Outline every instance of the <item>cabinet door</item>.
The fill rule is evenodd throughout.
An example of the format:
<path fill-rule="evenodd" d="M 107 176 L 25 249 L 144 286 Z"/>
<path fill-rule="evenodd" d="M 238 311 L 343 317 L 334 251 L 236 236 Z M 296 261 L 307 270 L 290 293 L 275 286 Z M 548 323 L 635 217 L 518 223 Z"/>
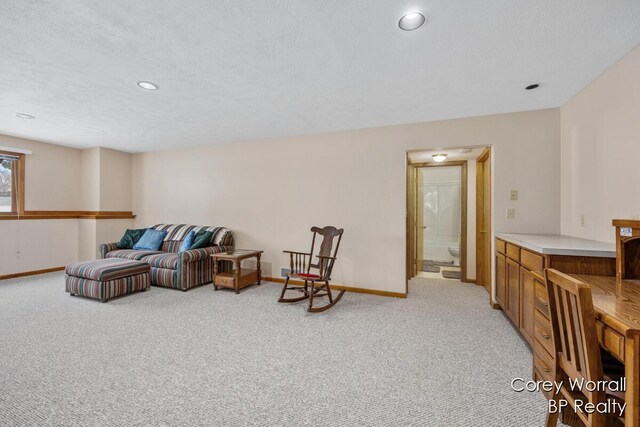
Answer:
<path fill-rule="evenodd" d="M 520 267 L 518 263 L 508 258 L 506 259 L 506 281 L 507 285 L 506 308 L 506 312 L 518 329 L 520 326 L 520 315 L 519 317 L 520 309 Z"/>
<path fill-rule="evenodd" d="M 506 259 L 505 255 L 500 253 L 496 253 L 496 293 L 495 298 L 497 303 L 506 311 Z"/>
<path fill-rule="evenodd" d="M 534 278 L 530 271 L 523 267 L 520 267 L 520 331 L 530 345 L 531 343 L 532 345 L 534 333 Z"/>

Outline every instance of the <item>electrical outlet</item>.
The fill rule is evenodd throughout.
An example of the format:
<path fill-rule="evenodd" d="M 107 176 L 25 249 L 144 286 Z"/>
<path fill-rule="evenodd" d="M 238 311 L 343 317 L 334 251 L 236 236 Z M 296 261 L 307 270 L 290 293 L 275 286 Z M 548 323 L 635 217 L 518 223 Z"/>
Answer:
<path fill-rule="evenodd" d="M 580 225 L 583 227 L 585 227 L 587 224 L 586 216 L 583 214 L 581 214 L 580 217 Z"/>
<path fill-rule="evenodd" d="M 513 201 L 517 201 L 518 199 L 518 190 L 511 190 L 510 193 L 510 200 Z"/>
<path fill-rule="evenodd" d="M 282 277 L 286 277 L 291 271 L 291 269 L 286 267 L 281 267 L 280 270 L 280 276 Z"/>
<path fill-rule="evenodd" d="M 515 217 L 516 213 L 515 208 L 508 208 L 506 213 L 507 215 L 507 219 L 515 219 Z"/>

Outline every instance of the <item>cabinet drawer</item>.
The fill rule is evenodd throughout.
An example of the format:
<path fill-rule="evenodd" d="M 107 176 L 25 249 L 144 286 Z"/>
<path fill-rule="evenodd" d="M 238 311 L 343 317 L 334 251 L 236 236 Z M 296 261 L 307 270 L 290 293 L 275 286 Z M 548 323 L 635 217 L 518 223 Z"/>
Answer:
<path fill-rule="evenodd" d="M 552 381 L 554 380 L 553 376 L 552 376 L 547 373 L 547 376 L 543 376 L 541 372 L 540 373 L 540 369 L 534 368 L 533 373 L 533 377 L 534 381 Z M 542 392 L 547 399 L 551 399 L 552 395 L 552 392 L 541 389 Z"/>
<path fill-rule="evenodd" d="M 596 326 L 597 334 L 600 345 L 606 349 L 615 357 L 619 360 L 624 363 L 625 357 L 625 340 L 624 336 L 605 325 L 600 320 L 596 320 Z"/>
<path fill-rule="evenodd" d="M 551 324 L 550 320 L 543 315 L 540 311 L 536 309 L 535 311 L 534 326 L 534 335 L 536 340 L 535 345 L 541 344 L 544 349 L 550 354 L 554 354 L 554 344 L 552 340 Z"/>
<path fill-rule="evenodd" d="M 519 247 L 509 243 L 506 243 L 506 253 L 507 257 L 517 262 L 520 262 L 520 249 Z"/>
<path fill-rule="evenodd" d="M 542 256 L 524 249 L 522 249 L 520 253 L 520 261 L 523 266 L 531 271 L 539 271 L 543 270 L 544 266 L 544 260 Z"/>
<path fill-rule="evenodd" d="M 539 280 L 534 280 L 535 288 L 535 308 L 540 311 L 542 315 L 546 316 L 549 320 L 549 310 L 548 297 L 546 288 L 545 284 L 538 281 Z"/>
<path fill-rule="evenodd" d="M 506 254 L 506 242 L 502 240 L 498 239 L 496 239 L 495 246 L 496 246 L 496 250 L 497 252 L 502 254 Z"/>
<path fill-rule="evenodd" d="M 217 286 L 228 287 L 226 288 L 231 288 L 235 287 L 235 281 L 234 277 L 229 274 L 231 273 L 223 273 L 215 276 L 214 284 Z"/>
<path fill-rule="evenodd" d="M 553 381 L 554 377 L 554 370 L 555 364 L 554 360 L 551 355 L 546 352 L 541 346 L 536 346 L 533 356 L 534 365 L 534 369 L 538 371 L 544 380 Z"/>

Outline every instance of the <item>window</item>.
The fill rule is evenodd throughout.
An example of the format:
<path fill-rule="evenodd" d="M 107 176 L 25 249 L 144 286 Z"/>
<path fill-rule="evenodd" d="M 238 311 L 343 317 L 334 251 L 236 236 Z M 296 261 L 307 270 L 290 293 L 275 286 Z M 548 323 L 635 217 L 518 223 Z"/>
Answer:
<path fill-rule="evenodd" d="M 0 151 L 0 214 L 18 214 L 23 212 L 24 208 L 24 199 L 23 195 L 24 189 L 24 154 Z"/>

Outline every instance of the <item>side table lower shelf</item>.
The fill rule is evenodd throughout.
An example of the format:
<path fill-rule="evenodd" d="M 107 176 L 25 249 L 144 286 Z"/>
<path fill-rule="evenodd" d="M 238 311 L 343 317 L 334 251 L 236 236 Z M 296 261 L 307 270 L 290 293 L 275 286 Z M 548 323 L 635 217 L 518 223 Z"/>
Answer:
<path fill-rule="evenodd" d="M 261 276 L 260 257 L 263 251 L 251 250 L 243 250 L 239 249 L 226 253 L 211 254 L 214 262 L 213 276 L 212 281 L 215 292 L 221 287 L 235 290 L 235 293 L 238 294 L 240 289 L 244 288 L 252 284 L 261 285 Z M 218 273 L 218 261 L 229 261 L 233 263 L 233 270 L 226 272 Z M 242 260 L 250 258 L 257 258 L 257 269 L 246 269 L 241 267 Z"/>
<path fill-rule="evenodd" d="M 239 294 L 239 290 L 252 284 L 260 285 L 260 282 L 257 270 L 241 269 L 239 274 L 235 271 L 216 274 L 214 282 L 214 290 L 217 290 L 221 287 L 237 290 L 235 291 Z"/>

